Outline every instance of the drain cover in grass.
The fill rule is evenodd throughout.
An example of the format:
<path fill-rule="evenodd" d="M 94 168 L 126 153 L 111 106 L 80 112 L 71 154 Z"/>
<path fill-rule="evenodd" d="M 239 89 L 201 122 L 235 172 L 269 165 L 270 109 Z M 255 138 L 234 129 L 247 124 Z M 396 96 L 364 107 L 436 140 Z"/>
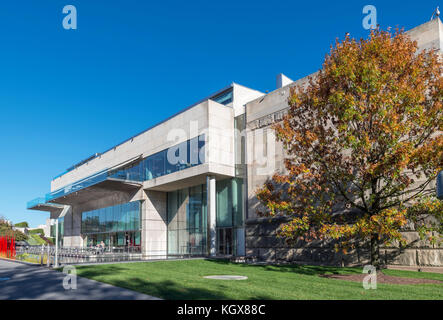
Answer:
<path fill-rule="evenodd" d="M 208 279 L 225 280 L 245 280 L 249 278 L 245 276 L 231 275 L 215 275 L 213 276 L 205 276 L 204 278 Z"/>

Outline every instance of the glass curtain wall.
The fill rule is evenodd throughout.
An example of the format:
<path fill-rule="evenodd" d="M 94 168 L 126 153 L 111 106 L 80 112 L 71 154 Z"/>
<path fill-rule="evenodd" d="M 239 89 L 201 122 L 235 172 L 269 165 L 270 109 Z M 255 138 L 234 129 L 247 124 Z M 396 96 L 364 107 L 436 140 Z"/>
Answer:
<path fill-rule="evenodd" d="M 216 101 L 216 102 L 221 104 L 226 105 L 232 102 L 233 100 L 233 88 L 221 93 L 215 97 L 214 97 L 210 100 Z"/>
<path fill-rule="evenodd" d="M 205 162 L 205 152 L 204 148 L 205 144 L 205 135 L 201 135 L 192 139 L 191 139 L 169 148 L 161 151 L 148 157 L 141 162 L 144 169 L 144 180 L 149 180 L 178 171 L 201 164 Z"/>
<path fill-rule="evenodd" d="M 206 185 L 200 185 L 171 192 L 168 193 L 167 213 L 168 211 L 168 255 L 176 255 L 180 256 L 185 255 L 206 255 L 206 233 L 207 224 L 206 219 L 207 215 L 206 192 Z"/>
<path fill-rule="evenodd" d="M 149 180 L 178 171 L 201 164 L 205 162 L 205 152 L 204 148 L 205 144 L 205 135 L 201 135 L 199 136 L 158 152 L 149 156 L 136 164 L 110 173 L 110 177 L 124 180 L 143 181 Z"/>
<path fill-rule="evenodd" d="M 46 202 L 94 185 L 109 179 L 128 181 L 134 181 L 141 182 L 165 175 L 191 167 L 201 164 L 205 162 L 205 134 L 199 136 L 176 145 L 152 155 L 135 164 L 131 164 L 122 168 L 110 170 L 105 169 L 81 180 L 63 187 L 53 192 L 46 194 L 45 198 L 36 199 L 28 203 L 28 208 L 42 201 Z"/>
<path fill-rule="evenodd" d="M 239 178 L 234 178 L 232 179 L 228 179 L 217 181 L 216 185 L 217 193 L 216 199 L 217 207 L 217 227 L 235 227 L 243 225 L 243 205 L 242 201 L 243 187 L 243 180 Z"/>
<path fill-rule="evenodd" d="M 64 217 L 63 217 L 56 220 L 58 224 L 58 235 L 59 245 L 62 246 L 63 246 L 64 227 Z M 56 234 L 56 224 L 50 226 L 50 236 L 55 239 L 54 240 L 55 242 Z"/>
<path fill-rule="evenodd" d="M 197 186 L 183 189 L 171 192 L 168 192 L 167 209 L 168 215 L 168 255 L 174 256 L 193 255 L 207 255 L 207 201 L 206 184 Z M 243 180 L 239 178 L 234 178 L 230 179 L 220 180 L 216 182 L 216 206 L 217 250 L 219 255 L 231 255 L 236 253 L 235 244 L 237 240 L 237 228 L 243 228 Z"/>
<path fill-rule="evenodd" d="M 109 207 L 103 208 L 82 213 L 82 234 L 86 240 L 87 246 L 94 246 L 103 242 L 107 247 L 140 246 L 141 242 L 141 201 L 136 201 Z"/>
<path fill-rule="evenodd" d="M 239 178 L 233 178 L 231 179 L 217 181 L 216 187 L 217 191 L 216 198 L 216 207 L 217 212 L 216 216 L 217 220 L 216 224 L 217 232 L 216 231 L 217 237 L 216 241 L 217 249 L 217 254 L 222 255 L 236 255 L 237 232 L 237 228 L 242 228 L 243 224 L 243 179 Z"/>

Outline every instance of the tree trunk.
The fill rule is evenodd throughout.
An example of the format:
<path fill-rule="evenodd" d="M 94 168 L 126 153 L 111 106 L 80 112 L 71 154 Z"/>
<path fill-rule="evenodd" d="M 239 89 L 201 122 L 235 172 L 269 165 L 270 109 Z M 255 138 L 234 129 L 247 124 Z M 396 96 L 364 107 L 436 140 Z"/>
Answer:
<path fill-rule="evenodd" d="M 380 270 L 380 264 L 379 245 L 378 234 L 372 234 L 371 236 L 370 245 L 371 265 L 373 265 L 376 269 L 377 271 Z"/>

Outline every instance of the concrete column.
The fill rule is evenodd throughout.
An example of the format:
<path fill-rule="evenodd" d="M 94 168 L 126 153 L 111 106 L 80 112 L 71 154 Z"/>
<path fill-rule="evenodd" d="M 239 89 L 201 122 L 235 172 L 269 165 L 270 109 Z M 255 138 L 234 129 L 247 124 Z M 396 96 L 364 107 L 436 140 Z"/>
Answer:
<path fill-rule="evenodd" d="M 163 259 L 167 257 L 167 196 L 166 192 L 154 191 L 146 191 L 146 199 L 143 203 L 142 208 L 142 254 L 145 259 Z"/>
<path fill-rule="evenodd" d="M 83 246 L 83 240 L 81 236 L 81 226 L 82 208 L 78 206 L 73 206 L 69 209 L 67 209 L 67 212 L 64 217 L 64 229 L 63 244 L 64 246 L 81 247 Z"/>
<path fill-rule="evenodd" d="M 216 255 L 216 181 L 215 177 L 211 176 L 207 176 L 207 184 L 206 182 L 207 190 L 207 210 L 208 214 L 207 218 L 208 226 L 208 253 L 211 257 Z"/>

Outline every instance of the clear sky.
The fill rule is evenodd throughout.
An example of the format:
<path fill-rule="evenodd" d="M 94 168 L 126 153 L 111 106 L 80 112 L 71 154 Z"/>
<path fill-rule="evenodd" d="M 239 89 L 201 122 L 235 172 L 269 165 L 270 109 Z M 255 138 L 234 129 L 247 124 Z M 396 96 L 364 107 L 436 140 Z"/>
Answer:
<path fill-rule="evenodd" d="M 362 27 L 362 8 L 369 3 L 377 8 L 377 19 L 382 28 L 400 26 L 407 30 L 428 21 L 438 2 L 434 1 L 244 1 L 240 0 L 168 1 L 103 0 L 23 1 L 0 2 L 0 155 L 0 214 L 15 222 L 28 221 L 32 227 L 45 222 L 49 213 L 26 210 L 26 202 L 49 192 L 51 179 L 72 165 L 96 152 L 102 152 L 234 81 L 240 84 L 262 91 L 275 90 L 275 78 L 278 73 L 283 73 L 295 80 L 318 70 L 335 37 L 342 38 L 347 31 L 355 38 L 367 37 L 368 31 Z M 77 30 L 64 30 L 62 8 L 69 4 L 75 5 L 78 15 Z"/>

